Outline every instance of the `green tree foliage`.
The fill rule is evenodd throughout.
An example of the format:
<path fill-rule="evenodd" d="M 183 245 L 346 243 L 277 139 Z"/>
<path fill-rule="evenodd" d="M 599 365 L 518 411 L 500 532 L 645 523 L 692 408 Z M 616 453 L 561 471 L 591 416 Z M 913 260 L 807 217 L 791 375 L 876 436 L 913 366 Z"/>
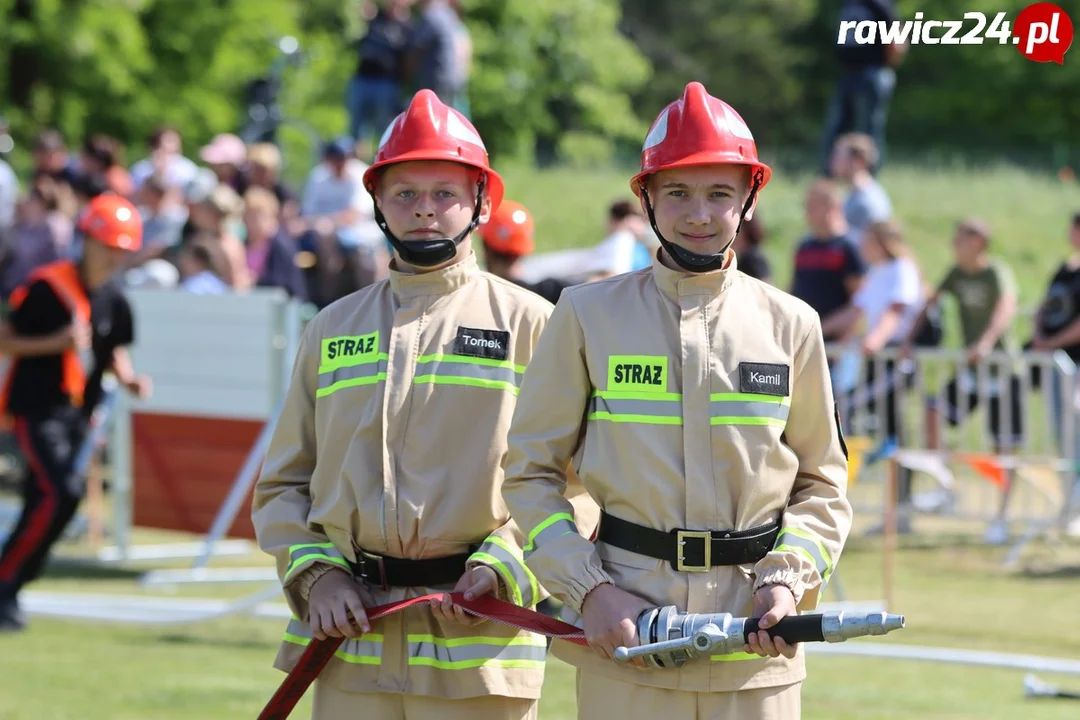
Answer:
<path fill-rule="evenodd" d="M 767 154 L 798 146 L 815 152 L 836 77 L 836 22 L 841 0 L 463 0 L 476 54 L 470 88 L 471 113 L 494 154 L 591 164 L 636 154 L 649 121 L 693 79 L 733 104 L 744 115 Z M 286 151 L 345 131 L 344 88 L 357 63 L 353 43 L 363 32 L 362 0 L 0 0 L 0 112 L 9 120 L 25 164 L 26 144 L 41 127 L 59 127 L 75 143 L 91 132 L 111 133 L 129 145 L 129 163 L 142 155 L 145 136 L 163 122 L 181 127 L 189 152 L 217 132 L 236 131 L 243 122 L 245 86 L 277 58 L 274 40 L 294 34 L 309 54 L 304 65 L 288 69 L 283 100 L 289 117 L 308 130 L 285 130 Z M 1072 48 L 1063 65 L 1029 63 L 1011 43 L 975 45 L 912 45 L 899 71 L 888 124 L 889 145 L 932 149 L 1035 150 L 1047 161 L 1053 148 L 1071 147 L 1080 155 L 1080 49 Z M 990 18 L 1003 9 L 1012 21 L 1028 0 L 941 0 L 931 5 L 915 0 L 898 0 L 902 17 L 911 18 L 917 10 L 935 19 L 961 18 L 966 11 L 981 10 Z M 1080 26 L 1080 8 L 1075 0 L 1059 2 Z"/>
<path fill-rule="evenodd" d="M 805 123 L 807 116 L 804 102 L 807 86 L 804 69 L 812 65 L 815 58 L 799 41 L 813 15 L 815 0 L 727 0 L 722 3 L 705 0 L 685 0 L 681 2 L 656 2 L 652 0 L 624 0 L 623 30 L 645 51 L 654 67 L 655 78 L 634 97 L 638 105 L 653 119 L 665 105 L 681 96 L 687 81 L 700 80 L 712 94 L 721 97 L 737 108 L 759 139 L 772 142 L 791 141 Z"/>
<path fill-rule="evenodd" d="M 76 142 L 90 132 L 106 132 L 124 140 L 138 156 L 149 131 L 166 123 L 183 129 L 189 151 L 217 132 L 236 131 L 243 121 L 243 90 L 252 78 L 266 71 L 277 55 L 274 41 L 284 35 L 296 35 L 309 56 L 304 66 L 288 70 L 284 101 L 288 113 L 324 137 L 340 134 L 346 128 L 345 86 L 357 63 L 353 44 L 363 31 L 362 1 L 353 0 L 0 0 L 0 104 L 22 148 L 43 127 L 56 126 Z M 616 0 L 474 0 L 465 4 L 476 50 L 471 90 L 474 119 L 496 154 L 528 152 L 538 137 L 549 137 L 563 157 L 587 151 L 592 159 L 609 153 L 612 142 L 641 135 L 645 125 L 633 112 L 629 94 L 648 78 L 648 63 L 617 30 L 621 10 Z"/>

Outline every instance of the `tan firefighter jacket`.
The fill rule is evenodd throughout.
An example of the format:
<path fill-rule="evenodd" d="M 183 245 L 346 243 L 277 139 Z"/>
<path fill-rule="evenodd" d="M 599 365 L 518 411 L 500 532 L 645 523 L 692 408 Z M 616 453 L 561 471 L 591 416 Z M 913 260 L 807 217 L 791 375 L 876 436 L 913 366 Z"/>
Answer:
<path fill-rule="evenodd" d="M 801 610 L 812 609 L 842 550 L 853 515 L 846 496 L 847 458 L 834 403 L 819 320 L 811 308 L 794 297 L 738 272 L 733 254 L 727 269 L 698 275 L 676 272 L 653 260 L 653 267 L 563 291 L 524 379 L 510 435 L 503 495 L 518 526 L 528 535 L 525 560 L 543 586 L 577 612 L 589 591 L 608 581 L 659 606 L 674 605 L 684 612 L 751 614 L 753 588 L 776 581 L 791 587 Z M 670 563 L 581 537 L 563 492 L 568 459 L 593 499 L 610 515 L 658 530 L 745 530 L 780 520 L 782 528 L 772 551 L 755 565 L 715 567 L 706 571 L 678 572 Z M 692 661 L 677 670 L 643 670 L 605 660 L 590 649 L 555 642 L 554 653 L 583 669 L 628 682 L 691 691 L 725 691 L 790 684 L 805 677 L 803 650 L 793 660 L 739 655 Z"/>
<path fill-rule="evenodd" d="M 506 435 L 524 371 L 551 310 L 550 302 L 480 270 L 472 254 L 447 269 L 424 274 L 391 273 L 390 278 L 346 297 L 324 309 L 305 327 L 287 395 L 254 493 L 253 518 L 260 547 L 274 556 L 293 617 L 275 665 L 288 671 L 311 639 L 307 610 L 309 588 L 323 573 L 356 560 L 358 550 L 400 558 L 421 559 L 468 553 L 472 544 L 484 543 L 469 560 L 496 568 L 502 598 L 529 608 L 542 598 L 542 590 L 522 561 L 523 539 L 511 521 L 500 492 Z M 546 654 L 545 637 L 488 622 L 472 627 L 439 624 L 425 605 L 373 622 L 371 634 L 345 641 L 319 679 L 351 692 L 398 692 L 457 699 L 491 694 L 522 698 L 539 697 Z M 375 603 L 382 604 L 447 588 L 369 588 Z"/>

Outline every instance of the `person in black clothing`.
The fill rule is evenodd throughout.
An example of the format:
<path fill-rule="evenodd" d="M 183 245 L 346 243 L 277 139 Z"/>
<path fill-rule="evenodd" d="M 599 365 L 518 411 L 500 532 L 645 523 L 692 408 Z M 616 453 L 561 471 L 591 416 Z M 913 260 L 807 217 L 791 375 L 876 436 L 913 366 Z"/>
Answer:
<path fill-rule="evenodd" d="M 1057 270 L 1050 283 L 1035 319 L 1034 336 L 1027 349 L 1042 351 L 1063 350 L 1075 363 L 1080 364 L 1080 211 L 1073 216 L 1070 225 L 1069 236 L 1072 252 Z M 1074 404 L 1065 399 L 1058 374 L 1054 373 L 1050 390 L 1056 422 L 1055 427 L 1061 428 L 1063 413 Z M 1040 386 L 1044 384 L 1041 376 L 1035 376 L 1033 384 Z M 1038 365 L 1032 370 L 1041 369 Z"/>
<path fill-rule="evenodd" d="M 403 111 L 403 83 L 406 70 L 406 54 L 413 31 L 410 22 L 410 0 L 389 0 L 380 3 L 376 14 L 369 22 L 366 33 L 358 45 L 359 61 L 356 72 L 348 85 L 346 102 L 349 113 L 349 135 L 355 143 L 363 142 L 373 134 L 378 137 L 396 116 Z"/>
<path fill-rule="evenodd" d="M 27 464 L 22 513 L 0 553 L 0 631 L 16 631 L 26 626 L 17 602 L 20 589 L 39 575 L 51 549 L 74 515 L 85 490 L 85 482 L 74 462 L 102 396 L 103 373 L 111 370 L 128 391 L 145 398 L 150 392 L 150 379 L 136 376 L 125 348 L 135 340 L 132 311 L 120 287 L 119 274 L 129 254 L 141 246 L 142 223 L 135 206 L 118 196 L 106 193 L 93 200 L 80 221 L 79 230 L 85 235 L 84 252 L 81 262 L 61 261 L 39 268 L 12 296 L 11 311 L 0 331 L 0 353 L 13 358 L 2 391 L 3 410 L 13 421 L 16 438 Z"/>
<path fill-rule="evenodd" d="M 840 65 L 840 73 L 825 123 L 822 152 L 822 171 L 825 176 L 831 176 L 830 160 L 836 139 L 845 133 L 856 132 L 866 133 L 874 139 L 878 152 L 877 163 L 870 169 L 875 175 L 882 166 L 885 154 L 885 131 L 889 105 L 896 83 L 895 69 L 900 63 L 906 48 L 905 44 L 894 45 L 877 42 L 873 44 L 861 44 L 856 41 L 854 31 L 849 29 L 842 36 L 839 32 L 843 22 L 879 21 L 890 22 L 898 19 L 893 0 L 844 0 L 836 26 L 837 35 L 837 59 Z"/>

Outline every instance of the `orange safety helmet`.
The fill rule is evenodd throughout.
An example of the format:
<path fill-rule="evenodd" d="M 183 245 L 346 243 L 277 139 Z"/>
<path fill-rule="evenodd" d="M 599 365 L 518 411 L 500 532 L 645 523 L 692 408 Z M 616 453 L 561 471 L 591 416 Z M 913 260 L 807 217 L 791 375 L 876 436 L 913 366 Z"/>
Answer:
<path fill-rule="evenodd" d="M 741 215 L 739 230 L 759 191 L 771 180 L 771 168 L 759 160 L 753 136 L 742 117 L 727 103 L 708 94 L 701 82 L 688 83 L 682 97 L 666 106 L 651 125 L 641 152 L 641 171 L 630 180 L 631 190 L 643 200 L 652 226 L 665 249 L 681 267 L 698 273 L 723 267 L 726 250 L 734 240 L 734 236 L 720 253 L 713 255 L 702 255 L 691 252 L 666 240 L 657 227 L 646 187 L 647 178 L 657 172 L 672 168 L 714 165 L 742 165 L 751 168 L 751 190 Z"/>
<path fill-rule="evenodd" d="M 504 200 L 492 215 L 489 221 L 479 227 L 477 232 L 487 247 L 500 254 L 519 257 L 531 254 L 535 247 L 534 238 L 535 224 L 531 215 L 523 205 L 514 201 Z"/>
<path fill-rule="evenodd" d="M 136 207 L 127 199 L 112 193 L 104 193 L 92 199 L 78 220 L 78 229 L 88 237 L 108 246 L 134 252 L 139 250 L 142 246 L 143 224 L 141 216 Z"/>
<path fill-rule="evenodd" d="M 395 237 L 388 227 L 376 200 L 375 207 L 375 220 L 387 239 L 406 263 L 423 267 L 439 265 L 453 258 L 460 243 L 478 227 L 484 192 L 491 198 L 492 212 L 498 209 L 504 195 L 504 184 L 499 175 L 491 168 L 486 148 L 476 129 L 465 116 L 442 102 L 432 90 L 424 89 L 416 93 L 406 111 L 398 115 L 385 130 L 373 161 L 363 177 L 365 187 L 374 198 L 381 169 L 393 164 L 414 161 L 442 161 L 459 163 L 480 171 L 477 199 L 471 223 L 457 237 L 405 241 Z"/>

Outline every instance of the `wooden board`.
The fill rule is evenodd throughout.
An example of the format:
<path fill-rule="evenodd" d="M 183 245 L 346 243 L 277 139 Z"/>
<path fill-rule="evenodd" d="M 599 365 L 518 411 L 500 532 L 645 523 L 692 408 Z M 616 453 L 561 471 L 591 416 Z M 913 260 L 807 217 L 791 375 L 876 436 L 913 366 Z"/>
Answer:
<path fill-rule="evenodd" d="M 131 420 L 133 455 L 133 524 L 138 527 L 174 530 L 202 534 L 208 531 L 264 424 L 258 421 L 159 413 L 133 412 Z M 254 539 L 254 532 L 250 519 L 250 494 L 227 535 L 233 538 Z"/>

